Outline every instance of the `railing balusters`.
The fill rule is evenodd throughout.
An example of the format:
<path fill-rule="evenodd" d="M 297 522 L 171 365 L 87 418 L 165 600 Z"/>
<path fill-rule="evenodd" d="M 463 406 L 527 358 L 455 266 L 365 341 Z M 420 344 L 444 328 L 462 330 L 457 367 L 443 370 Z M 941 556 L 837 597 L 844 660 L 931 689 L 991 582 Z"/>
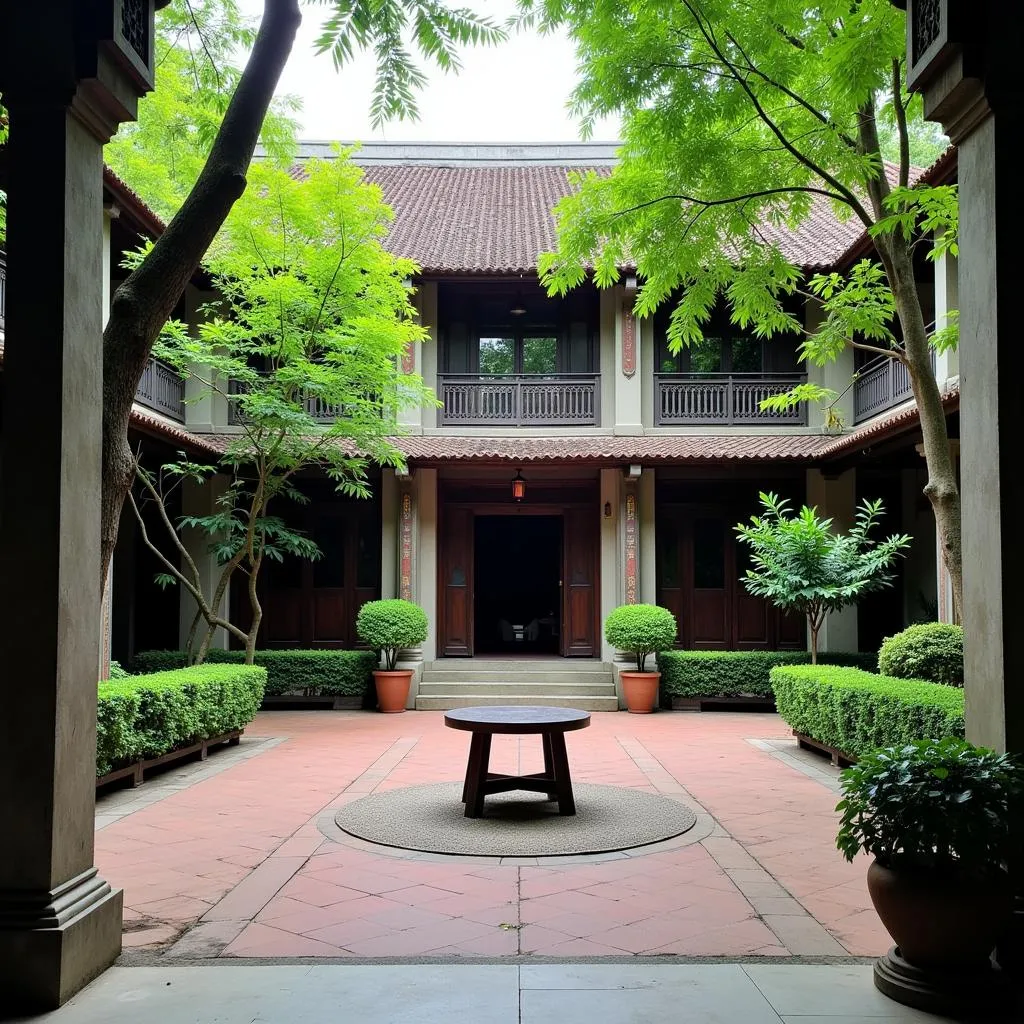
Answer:
<path fill-rule="evenodd" d="M 151 357 L 145 368 L 136 391 L 135 400 L 140 404 L 182 423 L 185 423 L 184 392 L 184 381 L 173 369 Z"/>
<path fill-rule="evenodd" d="M 596 425 L 598 421 L 598 374 L 549 377 L 543 375 L 477 376 L 439 374 L 442 425 L 498 425 L 515 426 Z"/>
<path fill-rule="evenodd" d="M 903 403 L 913 397 L 912 385 L 908 369 L 902 362 L 886 356 L 882 356 L 867 365 L 860 373 L 854 383 L 854 420 L 858 423 Z"/>
<path fill-rule="evenodd" d="M 735 425 L 802 425 L 806 423 L 805 405 L 782 411 L 763 411 L 759 404 L 766 398 L 789 391 L 797 384 L 807 381 L 804 374 L 753 375 L 711 374 L 656 374 L 655 378 L 656 398 L 656 425 L 691 425 L 712 424 Z"/>

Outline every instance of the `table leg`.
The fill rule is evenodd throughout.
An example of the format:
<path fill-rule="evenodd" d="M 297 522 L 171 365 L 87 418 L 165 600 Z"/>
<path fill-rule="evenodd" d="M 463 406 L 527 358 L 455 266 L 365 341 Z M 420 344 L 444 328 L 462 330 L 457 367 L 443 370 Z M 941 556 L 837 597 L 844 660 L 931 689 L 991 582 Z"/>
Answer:
<path fill-rule="evenodd" d="M 466 817 L 475 818 L 482 816 L 485 791 L 485 783 L 487 779 L 491 741 L 491 733 L 474 732 L 472 736 L 470 751 L 463 793 Z"/>
<path fill-rule="evenodd" d="M 554 772 L 552 752 L 552 737 L 550 733 L 542 733 L 542 743 L 544 763 L 544 775 L 550 779 L 554 779 Z M 557 800 L 557 791 L 553 787 L 547 794 L 551 800 Z"/>
<path fill-rule="evenodd" d="M 559 732 L 548 734 L 552 760 L 555 784 L 559 813 L 563 815 L 575 815 L 576 811 L 565 743 L 564 733 Z"/>

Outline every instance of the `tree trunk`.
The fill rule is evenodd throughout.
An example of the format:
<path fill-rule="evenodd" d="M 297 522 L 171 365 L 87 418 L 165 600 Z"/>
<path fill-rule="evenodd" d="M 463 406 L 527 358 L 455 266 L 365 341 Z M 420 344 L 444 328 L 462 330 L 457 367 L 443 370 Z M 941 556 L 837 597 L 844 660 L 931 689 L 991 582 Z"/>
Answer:
<path fill-rule="evenodd" d="M 818 641 L 818 634 L 821 623 L 814 618 L 809 616 L 808 621 L 810 634 L 811 660 L 812 665 L 817 665 Z"/>
<path fill-rule="evenodd" d="M 105 582 L 116 539 L 120 512 L 134 475 L 134 462 L 127 443 L 127 429 L 136 388 L 160 331 L 245 185 L 245 176 L 269 105 L 292 47 L 301 18 L 297 0 L 264 0 L 264 11 L 256 41 L 199 178 L 184 203 L 143 262 L 114 293 L 104 339 L 104 370 L 101 529 L 101 579 Z"/>

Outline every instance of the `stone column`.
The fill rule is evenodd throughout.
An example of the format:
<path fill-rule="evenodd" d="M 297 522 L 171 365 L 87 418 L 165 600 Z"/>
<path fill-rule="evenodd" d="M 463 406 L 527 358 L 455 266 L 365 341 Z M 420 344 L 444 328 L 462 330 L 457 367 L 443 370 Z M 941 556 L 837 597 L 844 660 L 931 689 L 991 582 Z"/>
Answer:
<path fill-rule="evenodd" d="M 381 599 L 390 599 L 398 597 L 400 496 L 401 489 L 408 480 L 407 474 L 399 480 L 394 469 L 384 468 L 381 475 Z"/>
<path fill-rule="evenodd" d="M 959 309 L 959 262 L 957 258 L 947 253 L 937 259 L 934 264 L 935 282 L 935 302 L 936 330 L 945 327 L 949 321 L 949 313 Z M 959 351 L 955 349 L 935 354 L 935 368 L 936 378 L 941 388 L 946 386 L 959 376 Z"/>
<path fill-rule="evenodd" d="M 99 680 L 108 680 L 110 675 L 112 627 L 114 558 L 109 565 L 103 591 L 101 614 L 99 670 L 98 676 Z M 118 216 L 118 209 L 110 204 L 104 204 L 102 243 L 103 258 L 102 265 L 102 295 L 101 302 L 103 323 L 104 327 L 109 315 L 111 288 L 111 221 Z"/>
<path fill-rule="evenodd" d="M 404 570 L 403 561 L 409 570 L 410 598 L 420 605 L 426 613 L 429 625 L 428 637 L 422 647 L 422 662 L 433 662 L 437 656 L 438 596 L 437 592 L 438 556 L 437 524 L 438 520 L 437 469 L 420 468 L 415 471 L 411 488 L 400 499 L 399 539 L 400 552 L 406 537 L 412 549 L 408 561 L 400 553 L 399 576 L 399 596 L 402 596 Z"/>
<path fill-rule="evenodd" d="M 602 516 L 600 526 L 600 615 L 599 619 L 601 631 L 600 644 L 602 660 L 608 662 L 615 660 L 616 652 L 603 638 L 603 624 L 609 613 L 626 599 L 623 577 L 622 547 L 619 530 L 622 517 L 622 470 L 616 467 L 600 469 L 600 504 Z M 606 508 L 610 514 L 605 515 Z"/>
<path fill-rule="evenodd" d="M 416 347 L 416 372 L 421 374 L 425 383 L 437 393 L 438 389 L 438 373 L 440 369 L 440 345 L 438 331 L 438 299 L 436 282 L 419 282 L 416 301 L 421 323 L 429 331 L 429 339 Z M 440 410 L 436 406 L 428 405 L 421 408 L 418 413 L 418 420 L 410 424 L 406 429 L 413 433 L 419 432 L 416 427 L 423 429 L 437 428 Z"/>
<path fill-rule="evenodd" d="M 651 467 L 644 467 L 638 486 L 639 527 L 640 602 L 650 604 L 657 604 L 656 561 L 656 516 L 655 512 L 656 486 L 655 470 Z"/>
<path fill-rule="evenodd" d="M 617 301 L 615 339 L 615 364 L 611 371 L 615 378 L 614 407 L 615 412 L 614 433 L 625 435 L 638 435 L 643 433 L 642 382 L 640 322 L 633 314 L 633 308 L 636 298 L 636 279 L 629 279 L 625 288 L 615 290 Z M 610 376 L 606 371 L 602 377 Z"/>
<path fill-rule="evenodd" d="M 8 276 L 5 351 L 5 396 L 0 444 L 5 486 L 0 497 L 0 663 L 3 667 L 5 707 L 0 719 L 0 820 L 4 825 L 0 862 L 0 1003 L 4 1012 L 54 1009 L 114 961 L 121 948 L 122 893 L 99 876 L 94 865 L 96 694 L 101 605 L 100 522 L 103 286 L 102 146 L 119 121 L 134 115 L 134 93 L 104 49 L 100 60 L 98 13 L 112 18 L 113 6 L 57 0 L 47 5 L 8 4 L 0 47 L 0 86 L 11 123 L 6 158 Z"/>
<path fill-rule="evenodd" d="M 844 531 L 853 526 L 856 504 L 856 483 L 855 470 L 849 470 L 837 476 L 827 475 L 818 469 L 809 469 L 807 473 L 807 504 L 816 508 L 819 516 L 832 518 L 835 530 Z M 818 641 L 818 652 L 858 651 L 858 621 L 856 604 L 839 611 L 828 614 L 819 632 Z"/>
<path fill-rule="evenodd" d="M 213 538 L 205 531 L 187 527 L 181 534 L 181 539 L 200 572 L 202 591 L 207 600 L 212 600 L 221 572 L 216 555 L 210 550 Z M 226 475 L 217 474 L 201 485 L 189 480 L 184 481 L 182 487 L 182 514 L 186 516 L 209 516 L 217 511 L 217 502 L 231 482 Z M 192 596 L 184 587 L 180 587 L 179 641 L 182 650 L 186 649 L 190 632 L 198 607 Z M 222 618 L 229 618 L 231 585 L 244 586 L 242 574 L 237 574 L 224 596 L 219 609 Z M 217 627 L 211 644 L 211 648 L 228 649 L 229 637 L 225 629 Z M 196 649 L 208 627 L 203 619 L 196 628 Z"/>

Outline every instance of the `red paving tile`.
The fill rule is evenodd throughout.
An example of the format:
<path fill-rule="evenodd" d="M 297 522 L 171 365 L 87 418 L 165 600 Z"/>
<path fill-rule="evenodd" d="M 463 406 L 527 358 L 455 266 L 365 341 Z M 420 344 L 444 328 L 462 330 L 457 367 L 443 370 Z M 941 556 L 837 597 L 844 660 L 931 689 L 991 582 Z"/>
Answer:
<path fill-rule="evenodd" d="M 889 943 L 870 906 L 864 882 L 866 863 L 846 864 L 834 848 L 836 797 L 829 789 L 745 740 L 786 736 L 786 727 L 776 716 L 731 714 L 595 714 L 590 730 L 569 736 L 569 753 L 577 780 L 673 793 L 684 789 L 718 821 L 718 830 L 699 843 L 625 859 L 523 866 L 468 859 L 432 860 L 335 843 L 318 830 L 320 816 L 372 790 L 460 779 L 467 751 L 466 737 L 444 728 L 439 712 L 384 716 L 368 713 L 277 712 L 261 714 L 248 733 L 284 741 L 109 825 L 97 834 L 97 862 L 104 876 L 125 889 L 126 944 L 157 949 L 201 918 L 233 925 L 239 932 L 220 952 L 226 956 L 269 957 L 507 956 L 516 954 L 568 957 L 644 954 L 690 956 L 789 955 L 821 942 L 824 953 L 880 954 Z M 532 737 L 495 737 L 493 770 L 521 773 L 542 770 L 541 751 Z M 780 908 L 801 924 L 780 920 Z"/>

